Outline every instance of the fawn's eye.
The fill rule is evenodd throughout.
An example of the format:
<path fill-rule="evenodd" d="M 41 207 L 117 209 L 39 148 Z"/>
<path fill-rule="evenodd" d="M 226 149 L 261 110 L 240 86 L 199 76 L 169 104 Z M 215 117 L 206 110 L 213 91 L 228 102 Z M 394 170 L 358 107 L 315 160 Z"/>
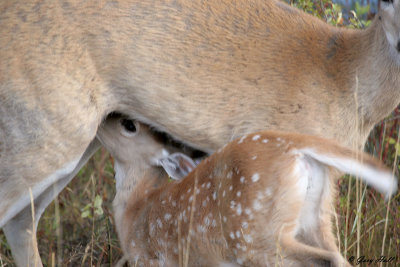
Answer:
<path fill-rule="evenodd" d="M 121 125 L 124 126 L 125 129 L 130 132 L 136 132 L 137 130 L 135 125 L 133 121 L 132 120 L 124 119 L 121 121 Z"/>
<path fill-rule="evenodd" d="M 121 122 L 120 122 L 123 127 L 122 132 L 121 130 L 122 135 L 127 136 L 125 137 L 130 137 L 135 135 L 138 131 L 139 127 L 138 123 L 132 120 L 128 119 L 122 119 Z"/>

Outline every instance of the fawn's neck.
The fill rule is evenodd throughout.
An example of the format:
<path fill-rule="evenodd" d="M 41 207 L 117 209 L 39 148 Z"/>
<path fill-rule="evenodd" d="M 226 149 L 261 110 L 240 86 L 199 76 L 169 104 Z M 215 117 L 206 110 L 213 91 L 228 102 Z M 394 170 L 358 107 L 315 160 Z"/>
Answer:
<path fill-rule="evenodd" d="M 124 214 L 125 214 L 127 209 L 138 201 L 144 199 L 148 193 L 155 188 L 160 186 L 166 182 L 168 178 L 164 171 L 158 167 L 149 167 L 148 163 L 140 160 L 137 160 L 134 167 L 132 164 L 127 164 L 115 163 L 116 193 L 113 203 L 114 213 L 116 224 L 117 232 L 121 235 Z"/>
<path fill-rule="evenodd" d="M 145 170 L 140 166 L 145 166 L 145 163 L 135 162 L 136 166 L 134 167 L 127 164 L 122 163 L 115 161 L 114 168 L 115 172 L 116 186 L 116 194 L 114 200 L 113 199 L 114 214 L 116 222 L 122 221 L 122 217 L 127 205 L 129 199 L 132 194 L 135 193 L 137 183 L 140 181 L 140 177 L 144 177 Z"/>

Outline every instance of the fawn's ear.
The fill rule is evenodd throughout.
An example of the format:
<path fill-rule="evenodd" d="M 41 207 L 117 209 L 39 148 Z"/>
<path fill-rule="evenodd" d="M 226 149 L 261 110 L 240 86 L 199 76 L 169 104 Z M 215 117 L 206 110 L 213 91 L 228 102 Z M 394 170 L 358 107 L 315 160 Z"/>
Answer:
<path fill-rule="evenodd" d="M 170 155 L 169 156 L 159 160 L 159 164 L 163 167 L 170 177 L 175 180 L 179 180 L 183 178 L 191 172 L 196 166 L 196 165 L 192 159 L 184 154 L 180 153 L 174 153 Z"/>

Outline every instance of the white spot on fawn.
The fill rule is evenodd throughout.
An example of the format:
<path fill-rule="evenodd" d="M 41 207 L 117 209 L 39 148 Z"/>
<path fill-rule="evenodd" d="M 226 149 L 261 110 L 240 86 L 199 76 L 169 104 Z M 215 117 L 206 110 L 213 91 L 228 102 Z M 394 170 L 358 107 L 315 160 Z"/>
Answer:
<path fill-rule="evenodd" d="M 268 143 L 268 139 L 263 139 L 262 142 L 264 143 Z"/>
<path fill-rule="evenodd" d="M 252 160 L 256 160 L 257 158 L 257 156 L 253 156 L 252 159 Z"/>
<path fill-rule="evenodd" d="M 253 174 L 253 176 L 251 178 L 251 179 L 253 182 L 257 182 L 260 178 L 260 175 L 257 173 Z"/>
<path fill-rule="evenodd" d="M 162 228 L 163 226 L 162 221 L 158 218 L 156 221 L 159 228 Z"/>
<path fill-rule="evenodd" d="M 231 239 L 235 239 L 235 236 L 233 232 L 230 232 L 230 237 Z"/>
<path fill-rule="evenodd" d="M 236 237 L 239 238 L 240 238 L 240 231 L 236 231 Z"/>
<path fill-rule="evenodd" d="M 233 172 L 231 171 L 229 171 L 227 175 L 227 178 L 230 179 L 232 178 Z"/>
<path fill-rule="evenodd" d="M 265 194 L 268 198 L 269 197 L 272 195 L 272 189 L 268 187 L 267 189 L 266 187 Z"/>
<path fill-rule="evenodd" d="M 171 219 L 172 215 L 171 217 L 171 214 L 167 213 L 167 215 L 166 213 L 164 217 L 165 221 L 169 221 L 167 220 Z"/>
<path fill-rule="evenodd" d="M 197 230 L 198 232 L 205 233 L 206 232 L 206 228 L 204 226 L 200 225 L 198 225 Z"/>
<path fill-rule="evenodd" d="M 244 240 L 248 243 L 254 242 L 253 241 L 253 239 L 251 235 L 244 235 Z"/>
<path fill-rule="evenodd" d="M 243 183 L 244 183 L 245 179 L 245 177 L 243 176 L 240 177 L 240 182 Z"/>
<path fill-rule="evenodd" d="M 239 215 L 239 217 L 242 213 L 242 208 L 240 202 L 237 206 L 237 215 Z"/>
<path fill-rule="evenodd" d="M 206 186 L 207 190 L 208 189 L 211 187 L 211 183 L 209 181 Z"/>
<path fill-rule="evenodd" d="M 253 141 L 257 141 L 260 137 L 260 135 L 254 135 L 252 139 Z"/>
<path fill-rule="evenodd" d="M 236 193 L 237 197 L 240 197 L 241 195 L 241 191 L 239 191 Z"/>
<path fill-rule="evenodd" d="M 257 200 L 256 199 L 253 203 L 253 206 L 254 210 L 258 211 L 261 210 L 262 206 L 260 202 Z"/>
<path fill-rule="evenodd" d="M 247 229 L 248 227 L 248 223 L 246 222 L 242 222 L 241 226 L 243 229 Z"/>
<path fill-rule="evenodd" d="M 248 135 L 245 135 L 242 137 L 241 138 L 238 142 L 238 144 L 241 144 L 247 136 Z"/>

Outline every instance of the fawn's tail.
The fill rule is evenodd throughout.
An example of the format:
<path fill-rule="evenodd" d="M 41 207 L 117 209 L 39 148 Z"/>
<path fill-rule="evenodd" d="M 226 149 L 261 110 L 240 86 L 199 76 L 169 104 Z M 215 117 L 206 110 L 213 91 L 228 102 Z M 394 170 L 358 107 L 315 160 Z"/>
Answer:
<path fill-rule="evenodd" d="M 302 154 L 306 157 L 309 157 L 322 164 L 333 167 L 343 172 L 356 176 L 386 196 L 386 199 L 397 191 L 397 180 L 390 170 L 380 162 L 364 152 L 356 152 L 347 148 L 345 148 L 332 142 L 326 142 L 320 144 L 313 142 L 313 144 L 297 149 L 297 152 Z"/>

